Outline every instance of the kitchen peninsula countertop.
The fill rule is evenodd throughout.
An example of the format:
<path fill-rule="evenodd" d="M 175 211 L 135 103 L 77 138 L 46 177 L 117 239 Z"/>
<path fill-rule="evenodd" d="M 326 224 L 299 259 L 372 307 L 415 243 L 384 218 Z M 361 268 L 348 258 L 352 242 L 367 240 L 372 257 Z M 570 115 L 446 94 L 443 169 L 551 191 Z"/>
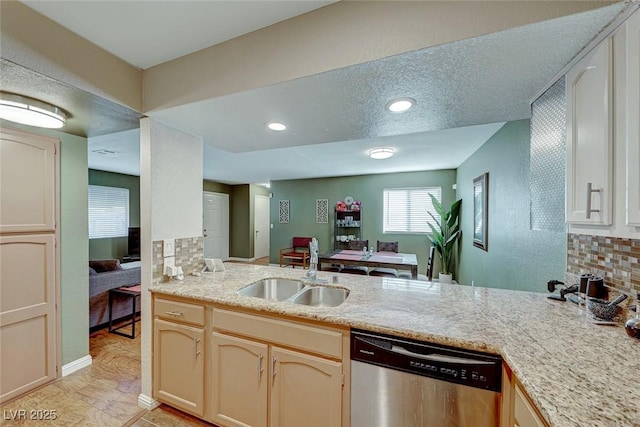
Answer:
<path fill-rule="evenodd" d="M 340 274 L 337 286 L 349 288 L 351 294 L 341 306 L 330 308 L 312 307 L 237 295 L 237 289 L 263 278 L 270 277 L 301 279 L 306 270 L 226 263 L 226 271 L 186 277 L 182 282 L 167 282 L 150 287 L 151 292 L 176 296 L 331 324 L 358 328 L 465 348 L 501 354 L 550 425 L 556 427 L 583 426 L 624 427 L 640 426 L 640 415 L 637 384 L 640 367 L 640 341 L 628 337 L 622 327 L 596 325 L 587 320 L 574 304 L 548 300 L 545 294 L 367 276 Z M 318 272 L 318 278 L 330 281 L 334 273 Z"/>

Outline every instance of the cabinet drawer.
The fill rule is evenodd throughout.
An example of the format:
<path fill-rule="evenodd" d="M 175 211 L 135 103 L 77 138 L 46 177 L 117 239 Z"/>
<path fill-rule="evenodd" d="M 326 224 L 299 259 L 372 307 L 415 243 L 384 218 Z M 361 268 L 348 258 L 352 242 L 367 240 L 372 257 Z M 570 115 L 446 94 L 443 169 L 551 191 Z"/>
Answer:
<path fill-rule="evenodd" d="M 200 305 L 168 300 L 160 298 L 155 298 L 154 312 L 157 317 L 163 319 L 183 322 L 203 326 L 205 319 L 205 311 L 204 306 Z"/>
<path fill-rule="evenodd" d="M 216 329 L 262 340 L 272 343 L 291 347 L 338 359 L 342 359 L 342 344 L 343 336 L 340 331 L 330 330 L 301 324 L 242 313 L 233 312 L 221 309 L 213 309 L 213 324 Z"/>

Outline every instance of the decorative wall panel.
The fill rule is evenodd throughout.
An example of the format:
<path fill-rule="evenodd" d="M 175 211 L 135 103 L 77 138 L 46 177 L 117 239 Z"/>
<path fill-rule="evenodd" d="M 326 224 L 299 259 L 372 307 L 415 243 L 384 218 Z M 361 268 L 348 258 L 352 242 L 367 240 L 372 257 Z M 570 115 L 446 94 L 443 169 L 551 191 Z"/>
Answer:
<path fill-rule="evenodd" d="M 532 104 L 530 163 L 530 218 L 532 230 L 561 231 L 566 230 L 565 219 L 565 180 L 566 158 L 566 114 L 565 81 L 563 77 L 552 86 Z"/>
<path fill-rule="evenodd" d="M 316 223 L 324 224 L 328 223 L 329 211 L 329 206 L 328 199 L 316 199 Z"/>
<path fill-rule="evenodd" d="M 289 223 L 290 205 L 290 201 L 288 200 L 280 200 L 279 203 L 279 223 Z"/>

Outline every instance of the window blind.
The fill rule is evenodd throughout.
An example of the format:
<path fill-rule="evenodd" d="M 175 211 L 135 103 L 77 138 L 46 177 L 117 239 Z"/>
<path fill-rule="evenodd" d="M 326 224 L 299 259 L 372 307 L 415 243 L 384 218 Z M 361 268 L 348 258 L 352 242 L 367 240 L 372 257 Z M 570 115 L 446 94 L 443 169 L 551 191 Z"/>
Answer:
<path fill-rule="evenodd" d="M 129 190 L 125 188 L 89 185 L 88 199 L 89 229 L 89 239 L 120 237 L 126 237 L 128 234 L 129 218 Z"/>
<path fill-rule="evenodd" d="M 405 188 L 385 189 L 383 194 L 384 206 L 384 218 L 383 233 L 428 233 L 430 230 L 428 223 L 435 225 L 432 218 L 427 214 L 430 212 L 439 220 L 439 217 L 434 208 L 428 193 L 433 194 L 439 202 L 441 199 L 441 187 L 422 187 L 418 188 Z"/>

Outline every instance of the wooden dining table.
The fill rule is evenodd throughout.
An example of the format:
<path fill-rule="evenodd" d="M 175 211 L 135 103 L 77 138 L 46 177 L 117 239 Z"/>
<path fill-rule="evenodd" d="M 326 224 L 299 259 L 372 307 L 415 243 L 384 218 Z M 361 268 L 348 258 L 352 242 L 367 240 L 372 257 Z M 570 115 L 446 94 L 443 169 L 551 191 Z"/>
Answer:
<path fill-rule="evenodd" d="M 363 251 L 353 250 L 333 250 L 318 256 L 318 270 L 322 270 L 322 264 L 329 265 L 336 264 L 358 266 L 388 268 L 400 270 L 410 270 L 412 279 L 418 279 L 418 266 L 416 254 L 410 254 L 380 251 L 365 255 Z"/>

